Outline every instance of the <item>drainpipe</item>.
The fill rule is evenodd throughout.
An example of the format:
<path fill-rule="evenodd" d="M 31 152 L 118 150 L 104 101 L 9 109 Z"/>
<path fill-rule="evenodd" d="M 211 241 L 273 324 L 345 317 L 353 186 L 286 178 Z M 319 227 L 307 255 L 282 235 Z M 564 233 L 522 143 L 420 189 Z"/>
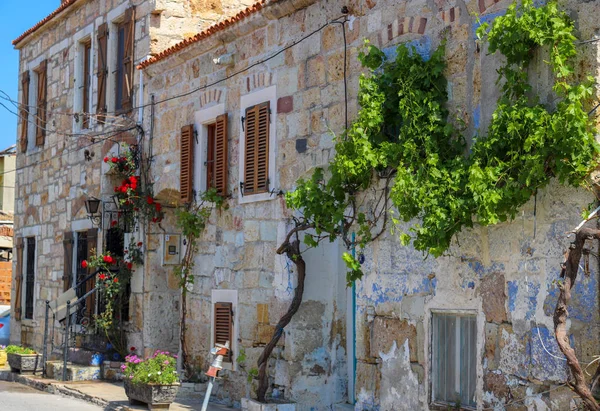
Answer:
<path fill-rule="evenodd" d="M 352 348 L 352 359 L 353 365 L 352 369 L 353 373 L 352 378 L 352 391 L 348 393 L 348 400 L 350 404 L 355 404 L 356 382 L 356 377 L 357 373 L 356 369 L 357 365 L 356 348 L 357 348 L 356 339 L 356 281 L 353 281 L 352 286 Z M 353 258 L 356 258 L 355 239 L 356 235 L 352 232 L 352 250 L 351 250 Z"/>

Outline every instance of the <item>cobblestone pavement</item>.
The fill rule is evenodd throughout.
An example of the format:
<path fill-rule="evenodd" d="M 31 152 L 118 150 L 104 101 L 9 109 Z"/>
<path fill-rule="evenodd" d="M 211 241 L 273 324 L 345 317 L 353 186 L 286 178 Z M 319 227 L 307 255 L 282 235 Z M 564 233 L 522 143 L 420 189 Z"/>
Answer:
<path fill-rule="evenodd" d="M 0 410 L 5 411 L 101 411 L 103 408 L 80 400 L 58 395 L 49 394 L 21 384 L 13 382 L 0 381 Z"/>

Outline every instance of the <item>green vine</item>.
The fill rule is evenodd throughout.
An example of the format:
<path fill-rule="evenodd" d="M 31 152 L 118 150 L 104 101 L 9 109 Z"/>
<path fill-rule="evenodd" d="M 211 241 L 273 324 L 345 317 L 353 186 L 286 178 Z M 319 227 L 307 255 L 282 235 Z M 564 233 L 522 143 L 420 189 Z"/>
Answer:
<path fill-rule="evenodd" d="M 325 240 L 343 239 L 347 247 L 356 246 L 363 248 L 385 230 L 389 208 L 398 210 L 388 218 L 397 226 L 402 222 L 411 222 L 410 230 L 398 233 L 402 243 L 438 257 L 448 249 L 454 236 L 464 228 L 474 224 L 489 225 L 512 219 L 537 190 L 545 187 L 553 177 L 567 185 L 580 186 L 596 164 L 599 148 L 594 138 L 594 127 L 584 107 L 593 94 L 593 78 L 580 82 L 575 81 L 572 61 L 576 54 L 573 23 L 553 2 L 535 9 L 531 0 L 523 0 L 521 6 L 511 5 L 504 16 L 497 17 L 491 27 L 483 23 L 477 31 L 479 37 L 488 41 L 490 53 L 500 52 L 506 60 L 500 68 L 498 82 L 501 94 L 485 136 L 476 136 L 467 155 L 466 139 L 448 118 L 444 54 L 443 44 L 425 61 L 411 46 L 399 45 L 395 60 L 387 60 L 382 51 L 367 43 L 359 58 L 367 73 L 360 76 L 358 98 L 361 109 L 349 129 L 336 139 L 336 154 L 325 170 L 318 167 L 309 178 L 298 180 L 297 189 L 286 197 L 288 206 L 303 213 L 296 225 L 305 231 L 304 241 L 310 248 Z M 558 101 L 555 105 L 542 103 L 533 93 L 526 75 L 535 51 L 540 48 L 547 49 L 550 55 L 549 64 L 556 78 L 553 89 Z M 343 257 L 349 268 L 348 282 L 362 277 L 359 261 L 346 252 Z M 365 200 L 369 189 L 375 193 L 371 201 Z M 348 236 L 352 231 L 357 235 L 354 241 Z"/>

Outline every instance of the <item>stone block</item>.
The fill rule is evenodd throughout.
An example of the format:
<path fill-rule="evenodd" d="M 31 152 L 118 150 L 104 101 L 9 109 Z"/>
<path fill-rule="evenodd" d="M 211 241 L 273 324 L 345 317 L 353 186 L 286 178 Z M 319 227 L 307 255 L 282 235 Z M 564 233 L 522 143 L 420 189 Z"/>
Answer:
<path fill-rule="evenodd" d="M 278 223 L 273 221 L 261 221 L 259 229 L 260 231 L 260 241 L 270 241 L 275 242 L 277 239 L 277 227 Z"/>
<path fill-rule="evenodd" d="M 264 304 L 261 303 L 257 304 L 257 322 L 263 324 L 269 324 L 269 308 L 268 304 Z"/>
<path fill-rule="evenodd" d="M 244 237 L 246 241 L 258 241 L 260 237 L 259 232 L 259 223 L 256 221 L 249 220 L 251 221 L 244 221 Z"/>
<path fill-rule="evenodd" d="M 307 87 L 324 86 L 326 78 L 325 75 L 325 67 L 324 60 L 322 56 L 317 56 L 307 61 Z"/>
<path fill-rule="evenodd" d="M 505 278 L 503 274 L 494 273 L 483 278 L 481 282 L 480 294 L 481 294 L 483 306 L 483 310 L 486 316 L 486 321 L 490 322 L 501 323 L 507 321 L 506 304 Z"/>
<path fill-rule="evenodd" d="M 256 342 L 259 344 L 268 344 L 270 340 L 271 340 L 274 334 L 275 328 L 276 327 L 268 324 L 258 324 L 257 327 L 257 338 Z"/>
<path fill-rule="evenodd" d="M 282 97 L 277 100 L 277 113 L 279 114 L 283 114 L 292 112 L 294 107 L 293 100 L 293 96 L 285 96 L 287 97 Z"/>
<path fill-rule="evenodd" d="M 417 335 L 416 327 L 410 324 L 405 320 L 377 316 L 374 320 L 371 326 L 370 335 L 370 357 L 379 357 L 381 353 L 385 353 L 389 352 L 395 340 L 398 347 L 403 345 L 407 338 L 409 342 L 410 362 L 417 362 L 418 358 L 416 349 Z"/>

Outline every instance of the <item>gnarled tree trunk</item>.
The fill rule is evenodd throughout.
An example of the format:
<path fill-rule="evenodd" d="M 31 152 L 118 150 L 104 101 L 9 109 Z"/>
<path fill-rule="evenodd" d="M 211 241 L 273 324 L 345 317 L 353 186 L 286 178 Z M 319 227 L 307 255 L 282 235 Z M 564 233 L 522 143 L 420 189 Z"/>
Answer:
<path fill-rule="evenodd" d="M 578 273 L 581 256 L 585 241 L 589 239 L 600 239 L 600 230 L 583 227 L 577 231 L 575 240 L 571 245 L 564 265 L 561 271 L 561 277 L 565 279 L 560 288 L 560 292 L 553 316 L 555 335 L 559 347 L 567 359 L 567 364 L 572 374 L 574 381 L 568 383 L 572 389 L 582 398 L 583 402 L 588 410 L 600 411 L 600 407 L 592 395 L 591 391 L 586 383 L 583 371 L 568 338 L 566 324 L 568 316 L 567 306 L 571 298 L 571 290 L 574 285 Z"/>

